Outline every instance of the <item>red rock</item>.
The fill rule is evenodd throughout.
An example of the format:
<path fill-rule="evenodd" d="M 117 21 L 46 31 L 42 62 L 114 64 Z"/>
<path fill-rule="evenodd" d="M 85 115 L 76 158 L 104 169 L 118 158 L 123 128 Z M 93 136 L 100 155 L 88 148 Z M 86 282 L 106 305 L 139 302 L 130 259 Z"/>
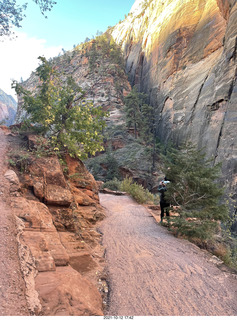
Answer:
<path fill-rule="evenodd" d="M 96 268 L 97 266 L 96 262 L 94 260 L 88 252 L 77 252 L 79 253 L 74 253 L 70 255 L 69 262 L 72 267 L 83 275 L 84 274 Z"/>
<path fill-rule="evenodd" d="M 60 240 L 59 234 L 58 234 L 55 229 L 55 232 L 44 232 L 44 237 L 48 244 L 49 251 L 53 258 L 56 266 L 67 266 L 69 262 L 69 256 L 67 252 L 62 244 Z"/>
<path fill-rule="evenodd" d="M 84 278 L 75 270 L 69 266 L 67 267 L 58 267 L 55 272 L 40 272 L 36 278 L 36 289 L 39 293 L 43 314 L 46 316 L 95 316 L 103 315 L 102 306 L 102 300 L 97 288 Z"/>
<path fill-rule="evenodd" d="M 78 210 L 81 216 L 85 218 L 85 219 L 91 223 L 96 223 L 98 221 L 102 220 L 104 217 L 105 216 L 102 209 L 101 208 L 93 207 L 80 207 Z"/>
<path fill-rule="evenodd" d="M 97 202 L 91 198 L 91 197 L 87 195 L 87 192 L 90 192 L 91 196 L 93 196 L 93 193 L 89 190 L 83 192 L 76 188 L 73 188 L 74 193 L 73 191 L 75 201 L 80 205 L 87 206 L 95 205 Z"/>
<path fill-rule="evenodd" d="M 57 231 L 65 231 L 76 232 L 79 228 L 78 223 L 75 219 L 75 213 L 72 209 L 68 208 L 59 208 L 51 207 L 50 209 L 55 227 L 56 227 Z"/>
<path fill-rule="evenodd" d="M 42 201 L 43 200 L 45 195 L 44 184 L 39 181 L 35 181 L 37 182 L 33 183 L 33 188 L 34 194 L 38 199 Z"/>
<path fill-rule="evenodd" d="M 14 213 L 20 218 L 21 218 L 25 225 L 25 230 L 38 231 L 55 231 L 55 228 L 53 224 L 52 217 L 47 207 L 47 206 L 42 203 L 36 201 L 28 200 L 22 197 L 17 197 L 19 198 L 13 198 L 11 204 L 14 210 Z"/>
<path fill-rule="evenodd" d="M 68 155 L 67 154 L 66 159 L 68 170 L 69 178 L 71 182 L 74 186 L 78 188 L 87 189 L 93 191 L 94 193 L 98 193 L 98 187 L 96 182 L 94 178 L 88 171 L 82 161 L 72 158 Z"/>
<path fill-rule="evenodd" d="M 87 170 L 82 162 L 73 159 L 69 160 L 69 172 L 72 176 L 67 183 L 58 160 L 54 157 L 36 159 L 29 167 L 29 173 L 21 175 L 21 182 L 22 194 L 28 197 L 12 197 L 12 207 L 21 229 L 21 261 L 24 266 L 24 278 L 27 283 L 27 296 L 35 298 L 30 300 L 31 309 L 36 314 L 51 315 L 102 315 L 102 299 L 96 286 L 98 281 L 98 272 L 102 273 L 104 266 L 103 251 L 100 247 L 101 235 L 94 230 L 92 225 L 104 217 L 103 211 L 99 204 L 98 187 L 93 177 Z M 83 278 L 81 274 L 87 277 L 90 281 Z M 42 307 L 39 302 L 37 292 L 38 292 Z M 28 259 L 31 263 L 27 263 Z"/>
<path fill-rule="evenodd" d="M 68 206 L 72 203 L 73 199 L 73 197 L 70 191 L 71 190 L 66 189 L 62 187 L 61 186 L 48 184 L 46 188 L 46 192 L 44 198 L 46 204 L 53 205 Z"/>
<path fill-rule="evenodd" d="M 55 155 L 55 157 L 43 157 L 35 159 L 32 164 L 28 167 L 30 174 L 34 177 L 42 178 L 44 179 L 44 183 L 49 184 L 60 186 L 66 189 L 67 185 L 67 184 L 60 164 L 58 159 Z"/>
<path fill-rule="evenodd" d="M 29 248 L 33 257 L 34 257 L 37 270 L 41 272 L 46 271 L 55 271 L 56 269 L 55 262 L 51 254 L 48 250 L 48 244 L 45 238 L 43 233 L 39 232 L 37 232 L 27 231 L 23 233 L 23 239 Z"/>

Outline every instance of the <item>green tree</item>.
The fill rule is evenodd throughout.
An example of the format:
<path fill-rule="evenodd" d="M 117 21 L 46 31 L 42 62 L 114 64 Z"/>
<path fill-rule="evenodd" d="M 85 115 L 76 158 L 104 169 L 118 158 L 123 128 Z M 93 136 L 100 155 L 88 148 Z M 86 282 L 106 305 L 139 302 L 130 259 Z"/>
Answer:
<path fill-rule="evenodd" d="M 21 27 L 21 23 L 25 16 L 25 14 L 24 13 L 27 7 L 27 3 L 20 5 L 17 4 L 17 0 L 0 0 L 0 36 L 8 36 L 12 34 L 11 28 L 14 26 L 18 28 Z M 33 0 L 39 7 L 42 14 L 45 15 L 46 12 L 51 10 L 53 6 L 56 2 L 52 0 Z"/>
<path fill-rule="evenodd" d="M 89 58 L 88 61 L 89 59 L 89 65 L 90 71 L 94 71 L 94 70 L 96 67 L 96 62 L 98 57 L 98 53 L 96 47 L 96 43 L 97 42 L 93 41 L 91 49 L 88 54 Z"/>
<path fill-rule="evenodd" d="M 138 92 L 137 88 L 133 86 L 133 88 L 129 94 L 125 97 L 125 105 L 126 123 L 128 128 L 132 128 L 134 131 L 135 140 L 138 136 L 138 130 L 139 132 L 142 126 L 142 117 L 143 119 L 142 112 L 142 106 L 146 96 L 145 94 Z"/>
<path fill-rule="evenodd" d="M 16 82 L 12 83 L 17 93 L 23 96 L 23 108 L 26 112 L 25 123 L 33 124 L 33 128 L 45 136 L 49 137 L 52 145 L 56 150 L 67 152 L 74 156 L 85 158 L 90 154 L 94 155 L 98 151 L 104 150 L 102 146 L 103 138 L 102 132 L 105 125 L 104 117 L 108 114 L 102 111 L 101 107 L 94 107 L 92 103 L 84 99 L 85 94 L 70 76 L 66 81 L 64 84 L 61 79 L 51 63 L 50 63 L 43 57 L 39 57 L 42 63 L 36 70 L 36 74 L 39 78 L 39 84 L 35 93 L 26 90 Z"/>
<path fill-rule="evenodd" d="M 150 145 L 153 144 L 155 132 L 154 133 L 155 124 L 154 111 L 154 107 L 148 104 L 144 103 L 141 105 L 142 123 L 141 134 L 142 138 L 146 141 L 146 143 Z"/>
<path fill-rule="evenodd" d="M 106 181 L 108 181 L 112 180 L 116 178 L 117 180 L 119 177 L 119 166 L 118 162 L 114 156 L 112 152 L 112 148 L 109 148 L 106 153 L 106 155 L 104 163 L 105 164 L 107 168 L 106 177 Z"/>
<path fill-rule="evenodd" d="M 125 108 L 127 127 L 129 128 L 133 127 L 134 131 L 135 138 L 137 138 L 139 131 L 139 135 L 143 141 L 145 141 L 147 145 L 153 144 L 154 136 L 155 135 L 154 128 L 154 107 L 146 103 L 147 97 L 148 95 L 138 91 L 135 86 L 130 93 L 125 97 Z"/>
<path fill-rule="evenodd" d="M 212 166 L 212 159 L 207 159 L 203 150 L 198 150 L 190 143 L 178 150 L 171 148 L 167 153 L 165 159 L 166 168 L 165 170 L 167 178 L 172 181 L 167 187 L 167 191 L 165 195 L 166 199 L 172 204 L 173 210 L 179 213 L 179 217 L 172 217 L 172 226 L 177 229 L 178 233 L 185 235 L 191 238 L 207 239 L 212 237 L 218 225 L 218 221 L 223 221 L 227 219 L 228 215 L 228 210 L 226 205 L 220 203 L 224 190 L 217 184 L 220 168 L 220 164 Z"/>
<path fill-rule="evenodd" d="M 88 54 L 90 70 L 93 71 L 97 67 L 96 63 L 98 59 L 98 67 L 102 68 L 103 66 L 103 71 L 107 61 L 118 66 L 123 69 L 124 67 L 124 61 L 121 50 L 120 46 L 118 46 L 110 34 L 106 33 L 105 34 L 99 35 L 93 40 L 91 48 Z"/>

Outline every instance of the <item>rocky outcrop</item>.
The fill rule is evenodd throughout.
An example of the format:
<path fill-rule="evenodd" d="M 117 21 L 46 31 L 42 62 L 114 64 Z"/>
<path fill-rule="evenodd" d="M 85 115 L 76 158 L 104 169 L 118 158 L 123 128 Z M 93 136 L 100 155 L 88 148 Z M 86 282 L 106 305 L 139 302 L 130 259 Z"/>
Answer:
<path fill-rule="evenodd" d="M 111 34 L 117 43 L 121 43 L 126 61 L 126 69 L 133 85 L 137 85 L 141 91 L 148 93 L 150 101 L 156 108 L 155 116 L 157 133 L 163 143 L 171 140 L 177 144 L 190 139 L 200 147 L 205 147 L 208 156 L 213 157 L 215 163 L 222 161 L 223 180 L 229 192 L 235 192 L 237 183 L 236 158 L 237 141 L 236 136 L 236 122 L 237 86 L 236 82 L 237 72 L 236 66 L 237 38 L 237 4 L 235 0 L 203 0 L 193 1 L 169 0 L 165 1 L 151 0 L 137 0 L 127 18 L 122 22 L 111 29 Z"/>
<path fill-rule="evenodd" d="M 4 91 L 0 89 L 0 122 L 2 122 L 4 121 L 7 126 L 11 125 L 15 122 L 14 121 L 16 114 L 17 104 L 13 97 L 9 95 L 7 95 Z"/>
<path fill-rule="evenodd" d="M 62 75 L 62 82 L 66 79 L 67 76 L 72 76 L 75 81 L 85 92 L 85 100 L 93 102 L 93 106 L 102 106 L 103 110 L 110 113 L 106 123 L 121 124 L 122 120 L 123 97 L 131 90 L 124 68 L 124 61 L 121 65 L 113 56 L 113 51 L 110 42 L 111 40 L 109 35 L 105 35 L 98 38 L 99 40 L 93 40 L 79 46 L 59 57 L 52 59 L 52 62 L 57 72 Z M 38 79 L 33 72 L 31 76 L 27 81 L 21 84 L 31 91 L 35 91 L 38 84 Z M 18 107 L 16 119 L 17 123 L 21 121 L 25 114 L 21 107 L 22 103 L 22 97 L 18 96 Z"/>
<path fill-rule="evenodd" d="M 104 218 L 104 214 L 99 202 L 97 185 L 93 177 L 86 169 L 82 162 L 67 156 L 65 166 L 67 170 L 66 179 L 57 156 L 50 156 L 38 157 L 32 152 L 21 150 L 15 154 L 16 147 L 20 142 L 17 137 L 11 137 L 12 152 L 10 152 L 12 164 L 17 163 L 16 159 L 27 159 L 27 164 L 24 168 L 24 172 L 20 172 L 15 168 L 6 172 L 5 177 L 10 181 L 11 201 L 12 209 L 16 216 L 19 232 L 18 238 L 20 259 L 26 284 L 26 291 L 29 307 L 32 314 L 41 315 L 75 315 L 80 316 L 103 315 L 103 303 L 102 298 L 106 288 L 106 283 L 104 279 L 104 253 L 101 243 L 101 236 L 96 230 L 96 223 Z M 35 139 L 29 136 L 28 148 Z"/>

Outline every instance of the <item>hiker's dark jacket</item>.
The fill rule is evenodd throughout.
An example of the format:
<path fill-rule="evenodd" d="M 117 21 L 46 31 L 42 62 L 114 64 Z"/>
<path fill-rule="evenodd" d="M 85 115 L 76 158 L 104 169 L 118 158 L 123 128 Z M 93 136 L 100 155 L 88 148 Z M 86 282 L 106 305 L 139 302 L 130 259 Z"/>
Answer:
<path fill-rule="evenodd" d="M 160 194 L 160 202 L 163 206 L 163 207 L 171 205 L 166 201 L 165 197 L 165 193 L 167 190 L 165 185 L 164 187 L 161 183 L 158 187 L 158 191 Z"/>

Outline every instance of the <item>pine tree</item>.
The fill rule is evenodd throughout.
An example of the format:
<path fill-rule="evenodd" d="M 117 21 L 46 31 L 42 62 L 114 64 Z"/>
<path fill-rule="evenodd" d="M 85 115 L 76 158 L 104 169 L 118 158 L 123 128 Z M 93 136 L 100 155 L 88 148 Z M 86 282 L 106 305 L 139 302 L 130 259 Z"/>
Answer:
<path fill-rule="evenodd" d="M 142 130 L 143 121 L 142 109 L 142 105 L 144 104 L 146 97 L 147 96 L 143 93 L 138 92 L 136 87 L 134 87 L 130 93 L 125 97 L 125 108 L 126 118 L 127 128 L 132 128 L 134 131 L 135 140 L 138 136 L 138 132 Z"/>
<path fill-rule="evenodd" d="M 146 141 L 146 143 L 150 145 L 153 144 L 154 136 L 155 132 L 154 131 L 154 124 L 155 126 L 154 119 L 154 107 L 148 104 L 144 103 L 143 103 L 141 107 L 142 121 L 142 125 L 141 134 L 142 138 Z"/>
<path fill-rule="evenodd" d="M 228 211 L 227 206 L 221 203 L 221 199 L 224 190 L 218 184 L 218 180 L 220 168 L 220 164 L 212 166 L 212 159 L 207 159 L 203 150 L 198 150 L 190 144 L 188 144 L 180 149 L 171 149 L 164 158 L 166 168 L 165 170 L 167 178 L 172 182 L 168 184 L 167 191 L 165 197 L 173 205 L 173 210 L 179 213 L 179 217 L 172 217 L 172 226 L 177 229 L 177 233 L 193 238 L 207 239 L 212 237 L 218 225 L 218 221 L 224 221 L 228 216 Z"/>
<path fill-rule="evenodd" d="M 117 161 L 112 152 L 112 148 L 111 147 L 107 150 L 104 164 L 106 165 L 107 169 L 106 177 L 106 181 L 109 181 L 114 179 L 118 179 L 119 177 L 119 166 Z"/>

